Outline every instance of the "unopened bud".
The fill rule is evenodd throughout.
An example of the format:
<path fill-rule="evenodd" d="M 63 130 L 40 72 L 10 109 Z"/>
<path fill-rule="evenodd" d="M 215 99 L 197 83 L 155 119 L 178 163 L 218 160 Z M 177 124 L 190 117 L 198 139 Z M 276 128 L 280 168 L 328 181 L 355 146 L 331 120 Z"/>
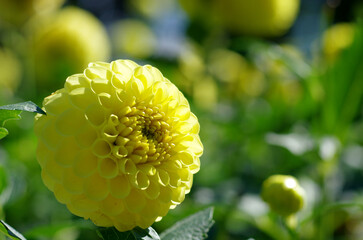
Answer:
<path fill-rule="evenodd" d="M 272 210 L 281 215 L 286 216 L 290 215 L 297 212 L 303 207 L 304 201 L 304 190 L 299 184 L 296 178 L 288 175 L 272 175 L 263 182 L 262 191 L 261 195 L 263 200 L 269 205 Z"/>

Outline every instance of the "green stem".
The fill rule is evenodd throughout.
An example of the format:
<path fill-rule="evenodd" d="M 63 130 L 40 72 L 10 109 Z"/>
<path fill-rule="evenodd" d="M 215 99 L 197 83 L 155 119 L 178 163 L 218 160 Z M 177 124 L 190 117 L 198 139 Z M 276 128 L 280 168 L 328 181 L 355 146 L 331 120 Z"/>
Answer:
<path fill-rule="evenodd" d="M 282 224 L 287 231 L 289 235 L 291 240 L 299 239 L 299 236 L 296 230 L 296 217 L 295 215 L 292 215 L 282 218 Z"/>

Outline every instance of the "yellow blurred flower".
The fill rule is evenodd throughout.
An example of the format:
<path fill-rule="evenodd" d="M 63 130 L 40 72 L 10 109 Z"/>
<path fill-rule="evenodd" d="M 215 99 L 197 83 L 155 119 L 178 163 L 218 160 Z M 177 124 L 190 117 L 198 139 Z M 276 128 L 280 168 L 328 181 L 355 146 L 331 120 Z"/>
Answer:
<path fill-rule="evenodd" d="M 55 10 L 62 6 L 65 0 L 0 0 L 0 19 L 8 23 L 16 25 L 20 25 L 25 23 L 28 19 L 34 15 L 42 14 L 46 13 L 50 13 Z"/>
<path fill-rule="evenodd" d="M 258 96 L 262 93 L 265 88 L 266 83 L 265 82 L 264 75 L 244 58 L 244 57 L 236 52 L 230 50 L 224 49 L 216 49 L 211 52 L 208 61 L 208 68 L 211 73 L 218 79 L 223 82 L 228 93 L 228 97 L 254 97 Z"/>
<path fill-rule="evenodd" d="M 195 20 L 200 23 L 204 24 L 209 27 L 216 27 L 214 23 L 215 23 L 215 14 L 211 11 L 212 9 L 211 7 L 214 1 L 214 0 L 210 1 L 200 0 L 178 0 L 178 1 L 180 5 L 184 10 L 187 14 L 189 18 Z"/>
<path fill-rule="evenodd" d="M 175 3 L 174 1 L 166 0 L 131 0 L 130 3 L 135 9 L 144 15 L 150 18 L 155 18 L 159 16 L 165 12 L 175 7 Z"/>
<path fill-rule="evenodd" d="M 268 204 L 272 210 L 281 215 L 286 216 L 293 214 L 300 210 L 304 204 L 304 197 L 305 193 L 303 188 L 299 184 L 296 178 L 292 176 L 286 175 L 272 175 L 263 182 L 262 190 L 261 195 L 263 200 L 268 203 Z"/>
<path fill-rule="evenodd" d="M 209 111 L 214 110 L 218 101 L 218 88 L 216 80 L 209 74 L 207 70 L 207 66 L 203 58 L 201 48 L 196 43 L 189 41 L 186 45 L 184 50 L 180 54 L 178 61 L 178 67 L 179 73 L 176 77 L 176 81 L 177 85 L 181 87 L 185 92 L 191 95 L 196 106 Z"/>
<path fill-rule="evenodd" d="M 111 28 L 112 41 L 116 54 L 141 59 L 146 58 L 151 56 L 155 50 L 156 44 L 156 38 L 154 34 L 150 28 L 144 23 L 141 21 L 128 19 L 130 20 L 121 20 L 113 24 Z"/>
<path fill-rule="evenodd" d="M 307 64 L 302 53 L 296 47 L 289 45 L 272 45 L 267 48 L 262 50 L 256 58 L 260 60 L 256 61 L 256 65 L 260 70 L 264 72 L 266 80 L 268 81 L 268 88 L 266 88 L 266 95 L 270 102 L 274 102 L 280 105 L 281 104 L 293 107 L 300 102 L 304 94 L 304 89 L 300 79 L 309 76 L 310 72 L 310 68 Z"/>
<path fill-rule="evenodd" d="M 246 0 L 213 0 L 209 2 L 200 0 L 199 1 L 187 0 L 179 0 L 183 8 L 184 8 L 191 18 L 196 18 L 218 23 L 225 28 L 233 32 L 243 34 L 257 36 L 279 36 L 285 33 L 293 24 L 297 16 L 300 4 L 300 0 Z"/>
<path fill-rule="evenodd" d="M 346 23 L 341 23 L 333 25 L 324 32 L 322 41 L 323 49 L 323 53 L 324 55 L 328 61 L 334 61 L 339 55 L 341 51 L 350 46 L 353 41 L 354 35 L 354 24 Z"/>
<path fill-rule="evenodd" d="M 173 73 L 173 82 L 185 93 L 192 96 L 194 94 L 193 91 L 194 83 L 200 79 L 204 79 L 206 76 L 206 68 L 199 46 L 193 42 L 188 41 L 184 48 L 180 53 L 177 60 L 178 67 Z"/>
<path fill-rule="evenodd" d="M 238 81 L 234 84 L 230 86 L 231 91 L 233 91 L 235 95 L 237 93 L 241 93 L 245 96 L 252 98 L 254 98 L 260 96 L 265 91 L 267 83 L 266 82 L 265 75 L 259 70 L 254 66 L 250 64 L 248 64 L 241 74 L 240 73 Z"/>
<path fill-rule="evenodd" d="M 216 16 L 223 26 L 232 31 L 248 35 L 263 36 L 279 36 L 285 33 L 293 24 L 299 10 L 300 0 L 255 0 L 251 1 L 247 0 L 215 0 L 214 8 Z"/>
<path fill-rule="evenodd" d="M 201 108 L 204 109 L 210 110 L 214 110 L 217 104 L 218 100 L 218 88 L 217 84 L 215 80 L 209 76 L 203 76 L 205 77 L 194 82 L 193 87 L 193 99 L 196 105 Z"/>
<path fill-rule="evenodd" d="M 107 227 L 114 226 L 120 231 L 126 231 L 138 226 L 145 229 L 155 221 L 159 220 L 172 208 L 181 203 L 191 188 L 194 174 L 199 171 L 200 163 L 199 158 L 204 150 L 199 138 L 199 124 L 195 115 L 191 113 L 188 102 L 181 92 L 155 68 L 149 65 L 141 66 L 129 60 L 118 60 L 110 63 L 99 62 L 90 64 L 83 74 L 75 74 L 67 79 L 64 87 L 46 98 L 43 103 L 47 115 L 36 115 L 35 132 L 39 140 L 37 151 L 37 158 L 41 166 L 43 181 L 61 203 L 66 204 L 69 210 L 76 215 L 92 220 L 96 225 Z"/>
<path fill-rule="evenodd" d="M 213 49 L 209 55 L 208 64 L 209 71 L 213 74 L 219 79 L 224 82 L 233 82 L 237 80 L 241 72 L 246 68 L 247 62 L 244 57 L 237 53 L 226 49 Z"/>
<path fill-rule="evenodd" d="M 33 62 L 35 74 L 35 78 L 40 87 L 44 87 L 55 86 L 68 76 L 84 69 L 90 61 L 105 61 L 109 59 L 110 55 L 110 46 L 108 37 L 105 29 L 101 22 L 87 11 L 74 7 L 67 7 L 60 11 L 54 16 L 44 19 L 40 22 L 34 22 L 35 27 L 32 30 L 32 44 Z"/>
<path fill-rule="evenodd" d="M 1 94 L 8 95 L 12 95 L 18 86 L 20 82 L 21 79 L 22 69 L 21 65 L 17 57 L 8 49 L 0 48 L 0 90 Z"/>
<path fill-rule="evenodd" d="M 178 59 L 178 63 L 180 71 L 188 78 L 192 81 L 197 80 L 200 76 L 204 75 L 206 68 L 202 55 L 201 51 L 198 45 L 192 42 L 188 42 L 187 46 L 186 47 L 181 53 Z"/>

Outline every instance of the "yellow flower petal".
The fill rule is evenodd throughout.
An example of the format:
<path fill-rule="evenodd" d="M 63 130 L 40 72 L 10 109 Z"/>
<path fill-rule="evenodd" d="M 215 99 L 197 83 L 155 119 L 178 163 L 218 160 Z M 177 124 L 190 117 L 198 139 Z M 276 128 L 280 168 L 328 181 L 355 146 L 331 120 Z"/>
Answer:
<path fill-rule="evenodd" d="M 81 194 L 83 191 L 83 179 L 76 175 L 74 172 L 73 168 L 66 168 L 63 173 L 63 179 L 62 183 L 64 187 L 69 193 L 76 194 Z"/>
<path fill-rule="evenodd" d="M 85 195 L 83 194 L 79 194 L 81 195 L 73 195 L 70 200 L 70 203 L 66 205 L 69 206 L 67 207 L 71 206 L 75 209 L 76 209 L 84 213 L 91 213 L 98 210 L 98 202 L 90 199 Z"/>
<path fill-rule="evenodd" d="M 72 194 L 67 191 L 63 186 L 64 185 L 59 184 L 55 184 L 54 187 L 53 191 L 56 198 L 60 203 L 66 204 L 71 201 L 70 200 L 72 196 Z"/>
<path fill-rule="evenodd" d="M 146 201 L 144 196 L 143 196 L 139 190 L 132 190 L 129 195 L 125 198 L 125 205 L 129 212 L 130 211 L 132 213 L 137 213 L 146 205 Z"/>
<path fill-rule="evenodd" d="M 60 143 L 55 151 L 55 153 L 54 158 L 57 163 L 62 166 L 67 167 L 73 164 L 76 154 L 81 150 L 76 141 L 73 137 L 67 137 L 69 138 L 64 138 L 62 142 Z"/>
<path fill-rule="evenodd" d="M 96 171 L 98 164 L 98 159 L 92 152 L 87 149 L 84 150 L 79 152 L 78 152 L 75 158 L 75 161 L 73 167 L 75 174 L 76 174 L 81 177 L 87 177 L 91 175 Z"/>
<path fill-rule="evenodd" d="M 84 194 L 90 199 L 95 201 L 99 201 L 104 199 L 108 195 L 109 191 L 107 187 L 107 180 L 103 178 L 96 173 L 96 174 L 93 175 L 85 179 L 83 189 L 84 187 Z"/>
<path fill-rule="evenodd" d="M 62 135 L 66 136 L 73 135 L 81 130 L 82 126 L 86 125 L 86 119 L 83 113 L 82 112 L 71 108 L 67 110 L 60 114 L 55 123 L 56 130 Z"/>
<path fill-rule="evenodd" d="M 99 160 L 98 168 L 100 176 L 104 177 L 105 178 L 113 178 L 117 176 L 119 171 L 118 170 L 118 165 L 116 161 L 110 158 L 104 158 Z"/>
<path fill-rule="evenodd" d="M 121 175 L 117 177 L 110 180 L 110 191 L 113 196 L 117 198 L 125 198 L 129 194 L 131 189 L 130 184 L 128 180 L 125 175 Z"/>
<path fill-rule="evenodd" d="M 101 202 L 100 210 L 106 215 L 109 216 L 115 216 L 123 212 L 124 208 L 125 208 L 123 202 L 119 201 L 119 199 L 115 198 L 111 195 L 108 196 L 108 197 Z"/>

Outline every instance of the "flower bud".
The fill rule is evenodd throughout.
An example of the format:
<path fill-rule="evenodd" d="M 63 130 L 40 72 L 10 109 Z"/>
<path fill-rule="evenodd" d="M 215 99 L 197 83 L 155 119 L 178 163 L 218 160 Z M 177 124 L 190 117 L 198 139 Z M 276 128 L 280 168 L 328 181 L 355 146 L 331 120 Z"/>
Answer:
<path fill-rule="evenodd" d="M 286 216 L 293 214 L 300 210 L 303 206 L 304 202 L 304 192 L 303 188 L 299 185 L 298 181 L 294 177 L 287 175 L 272 175 L 263 182 L 262 191 L 261 195 L 263 200 L 269 205 L 272 210 L 281 215 Z"/>

